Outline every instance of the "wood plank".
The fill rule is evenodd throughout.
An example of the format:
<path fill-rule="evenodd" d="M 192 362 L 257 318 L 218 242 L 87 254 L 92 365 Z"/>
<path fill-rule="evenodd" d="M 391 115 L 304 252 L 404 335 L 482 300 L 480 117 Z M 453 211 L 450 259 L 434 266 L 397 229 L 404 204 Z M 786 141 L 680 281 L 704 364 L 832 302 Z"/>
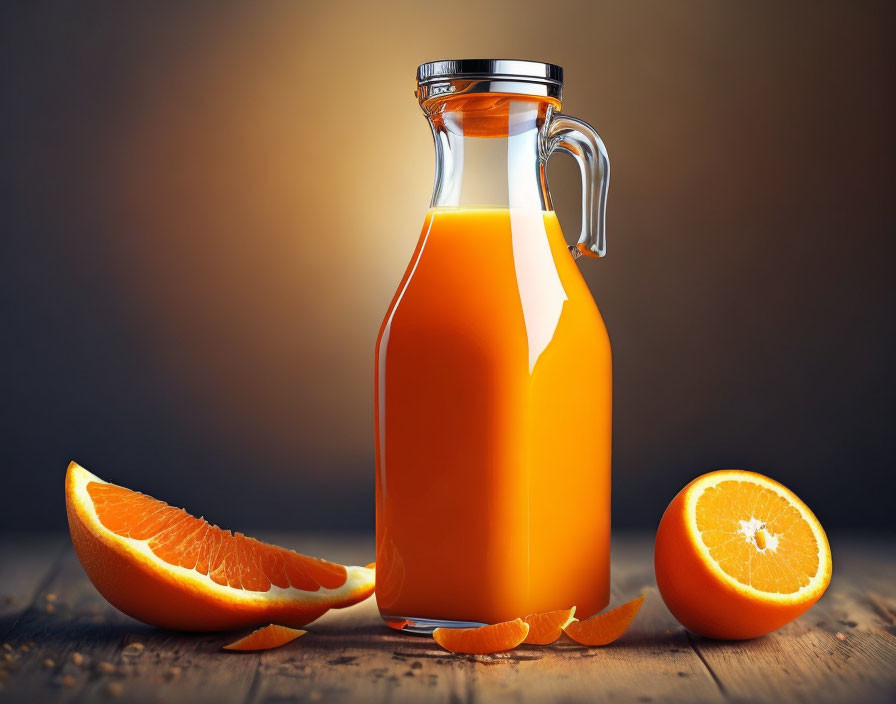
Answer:
<path fill-rule="evenodd" d="M 256 659 L 229 659 L 219 651 L 222 640 L 221 634 L 190 635 L 161 630 L 146 626 L 118 612 L 103 599 L 88 580 L 72 549 L 65 556 L 59 573 L 38 593 L 35 601 L 25 612 L 7 638 L 15 651 L 17 662 L 6 678 L 3 701 L 60 703 L 120 698 L 129 702 L 244 702 L 259 667 Z M 22 645 L 33 644 L 29 651 L 23 653 Z"/>
<path fill-rule="evenodd" d="M 38 535 L 5 536 L 0 541 L 0 644 L 11 628 L 33 600 L 40 585 L 51 577 L 60 566 L 64 551 L 70 544 L 68 538 L 58 535 L 46 536 Z"/>
<path fill-rule="evenodd" d="M 373 600 L 328 614 L 311 625 L 309 634 L 282 649 L 250 654 L 222 652 L 219 647 L 237 636 L 230 634 L 181 634 L 150 628 L 119 614 L 95 592 L 70 551 L 52 572 L 53 549 L 47 541 L 0 549 L 0 596 L 7 588 L 23 595 L 8 627 L 14 663 L 0 663 L 6 675 L 0 702 L 87 702 L 114 696 L 129 702 L 199 702 L 264 704 L 285 700 L 303 702 L 547 702 L 714 702 L 733 701 L 880 702 L 892 700 L 896 686 L 896 568 L 892 543 L 848 540 L 834 546 L 835 578 L 827 596 L 807 616 L 767 637 L 740 643 L 711 642 L 686 633 L 669 614 L 657 593 L 653 576 L 651 540 L 647 536 L 613 541 L 613 603 L 625 601 L 644 591 L 648 599 L 629 633 L 610 648 L 587 649 L 571 643 L 522 648 L 498 656 L 458 656 L 444 652 L 431 639 L 393 632 L 381 623 Z M 272 535 L 264 537 L 299 550 L 354 565 L 370 561 L 374 546 L 370 537 Z"/>
<path fill-rule="evenodd" d="M 648 598 L 631 631 L 613 648 L 591 649 L 568 643 L 545 647 L 527 646 L 496 656 L 466 656 L 447 653 L 430 639 L 392 631 L 380 621 L 373 599 L 347 610 L 330 612 L 309 627 L 312 633 L 303 637 L 296 647 L 262 654 L 262 676 L 251 701 L 256 704 L 288 698 L 304 701 L 353 702 L 361 691 L 369 702 L 451 702 L 481 700 L 499 702 L 547 702 L 559 697 L 568 702 L 674 701 L 723 702 L 722 693 L 659 598 L 653 578 L 650 541 L 642 540 L 616 542 L 613 557 L 614 580 L 613 600 L 616 604 L 644 592 Z M 290 680 L 276 674 L 296 667 L 300 672 Z"/>
<path fill-rule="evenodd" d="M 691 636 L 695 648 L 721 682 L 727 696 L 733 700 L 805 702 L 819 704 L 853 701 L 870 704 L 896 701 L 896 623 L 887 623 L 874 604 L 894 606 L 893 599 L 896 582 L 896 562 L 892 554 L 892 543 L 871 543 L 867 538 L 833 543 L 835 570 L 829 590 L 816 606 L 801 618 L 772 634 L 749 641 L 727 643 Z"/>
<path fill-rule="evenodd" d="M 81 568 L 66 536 L 53 544 L 68 547 L 67 552 L 49 549 L 46 542 L 28 540 L 11 546 L 7 553 L 1 553 L 0 572 L 12 595 L 13 584 L 32 589 L 29 599 L 15 597 L 14 602 L 23 604 L 7 636 L 14 661 L 7 663 L 0 652 L 3 702 L 78 702 L 109 698 L 135 702 L 245 703 L 263 677 L 264 658 L 221 651 L 221 646 L 235 638 L 232 634 L 185 634 L 147 627 L 115 610 L 96 591 Z M 284 545 L 337 560 L 366 564 L 374 553 L 372 538 L 346 537 L 325 540 L 283 534 L 271 536 Z M 45 574 L 36 567 L 50 562 L 58 554 L 58 563 L 53 573 Z"/>
<path fill-rule="evenodd" d="M 59 569 L 66 549 L 70 544 L 68 538 L 57 535 L 48 536 L 34 535 L 4 536 L 0 543 L 0 699 L 6 698 L 5 692 L 9 678 L 19 670 L 21 660 L 27 656 L 32 647 L 29 641 L 16 642 L 11 635 L 28 609 L 34 602 L 42 585 L 46 584 Z"/>
<path fill-rule="evenodd" d="M 291 647 L 260 653 L 260 674 L 249 702 L 254 703 L 283 700 L 303 702 L 353 702 L 358 700 L 359 692 L 364 692 L 364 702 L 454 702 L 466 700 L 467 678 L 463 668 L 451 666 L 444 653 L 430 640 L 399 633 L 385 626 L 379 617 L 374 598 L 347 609 L 331 611 L 308 627 L 310 632 Z M 366 564 L 374 559 L 375 549 L 372 537 L 342 541 L 337 539 L 301 538 L 274 535 L 269 538 L 287 547 L 347 564 Z M 409 641 L 427 646 L 430 650 L 424 655 L 402 654 L 402 647 Z"/>

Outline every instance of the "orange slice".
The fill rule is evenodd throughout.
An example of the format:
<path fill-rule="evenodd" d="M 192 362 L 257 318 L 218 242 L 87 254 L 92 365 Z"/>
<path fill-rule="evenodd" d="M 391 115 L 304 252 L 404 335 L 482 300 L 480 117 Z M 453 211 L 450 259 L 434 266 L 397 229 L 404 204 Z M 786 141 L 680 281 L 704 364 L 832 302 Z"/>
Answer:
<path fill-rule="evenodd" d="M 623 635 L 628 629 L 644 601 L 644 594 L 611 610 L 602 612 L 582 621 L 574 620 L 562 629 L 566 634 L 575 641 L 586 646 L 602 646 L 613 642 Z"/>
<path fill-rule="evenodd" d="M 306 633 L 308 631 L 272 624 L 254 631 L 247 636 L 222 647 L 226 650 L 237 651 L 254 651 L 271 649 L 279 647 L 293 641 Z"/>
<path fill-rule="evenodd" d="M 73 462 L 68 467 L 65 485 L 66 505 L 73 544 L 86 573 L 102 595 L 121 611 L 148 624 L 178 630 L 229 630 L 273 622 L 295 627 L 304 625 L 331 609 L 345 607 L 367 598 L 374 590 L 375 570 L 359 567 L 348 567 L 303 555 L 227 531 L 148 496 L 103 481 Z"/>
<path fill-rule="evenodd" d="M 564 627 L 574 620 L 575 606 L 567 609 L 530 614 L 523 619 L 529 626 L 529 631 L 524 641 L 526 644 L 545 645 L 555 642 L 561 635 Z"/>
<path fill-rule="evenodd" d="M 741 470 L 722 470 L 703 475 L 690 483 L 673 499 L 662 518 L 656 538 L 654 563 L 658 587 L 668 608 L 685 627 L 697 633 L 714 638 L 739 639 L 754 637 L 773 631 L 807 611 L 823 595 L 832 574 L 831 552 L 823 528 L 807 506 L 789 489 L 763 475 Z"/>
<path fill-rule="evenodd" d="M 519 618 L 511 621 L 471 628 L 436 628 L 432 634 L 435 641 L 445 649 L 452 652 L 470 654 L 489 654 L 513 649 L 523 642 L 529 631 L 529 624 Z"/>

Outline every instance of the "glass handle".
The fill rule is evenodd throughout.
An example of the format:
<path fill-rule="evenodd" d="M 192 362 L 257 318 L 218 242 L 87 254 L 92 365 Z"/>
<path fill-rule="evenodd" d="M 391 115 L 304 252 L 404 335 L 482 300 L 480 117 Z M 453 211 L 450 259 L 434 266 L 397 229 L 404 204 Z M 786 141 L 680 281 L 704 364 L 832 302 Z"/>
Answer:
<path fill-rule="evenodd" d="M 552 114 L 546 129 L 547 153 L 548 158 L 556 151 L 571 155 L 579 165 L 582 181 L 582 228 L 577 244 L 569 247 L 574 258 L 584 255 L 592 257 L 603 257 L 606 253 L 606 235 L 605 230 L 607 197 L 609 185 L 610 167 L 608 154 L 604 144 L 597 132 L 588 124 L 580 120 L 559 114 Z"/>

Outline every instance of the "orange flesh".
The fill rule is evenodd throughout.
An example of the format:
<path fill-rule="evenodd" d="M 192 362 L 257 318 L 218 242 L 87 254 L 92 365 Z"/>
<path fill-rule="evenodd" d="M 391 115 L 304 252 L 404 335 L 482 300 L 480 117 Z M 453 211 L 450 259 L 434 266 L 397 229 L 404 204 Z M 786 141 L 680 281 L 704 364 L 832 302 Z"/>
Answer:
<path fill-rule="evenodd" d="M 226 650 L 239 651 L 253 651 L 270 649 L 282 646 L 304 635 L 308 631 L 271 624 L 257 630 L 245 637 L 222 647 Z"/>
<path fill-rule="evenodd" d="M 428 212 L 418 247 L 383 324 L 377 346 L 377 598 L 384 619 L 433 618 L 497 623 L 523 614 L 556 610 L 574 602 L 586 616 L 607 606 L 609 594 L 611 358 L 606 330 L 585 282 L 569 253 L 555 213 L 494 208 L 435 208 Z M 589 509 L 569 510 L 570 492 Z"/>
<path fill-rule="evenodd" d="M 452 652 L 471 654 L 489 654 L 513 649 L 522 643 L 529 631 L 529 625 L 521 619 L 473 628 L 438 628 L 433 631 L 433 638 L 440 646 Z"/>
<path fill-rule="evenodd" d="M 819 564 L 818 545 L 810 526 L 788 500 L 774 491 L 755 483 L 731 480 L 706 488 L 696 502 L 697 528 L 713 559 L 723 571 L 739 582 L 769 593 L 794 593 L 808 584 L 818 571 Z"/>
<path fill-rule="evenodd" d="M 627 631 L 643 603 L 645 597 L 642 595 L 635 599 L 611 610 L 596 615 L 584 621 L 574 621 L 563 629 L 566 634 L 575 641 L 583 645 L 594 646 L 606 645 L 615 641 Z"/>
<path fill-rule="evenodd" d="M 146 541 L 154 554 L 169 564 L 195 570 L 218 584 L 249 591 L 267 592 L 272 585 L 283 588 L 292 587 L 307 591 L 338 588 L 346 582 L 346 572 L 343 566 L 306 556 L 210 525 L 204 520 L 149 496 L 115 485 L 90 482 L 86 486 L 100 522 L 109 530 L 119 536 Z"/>

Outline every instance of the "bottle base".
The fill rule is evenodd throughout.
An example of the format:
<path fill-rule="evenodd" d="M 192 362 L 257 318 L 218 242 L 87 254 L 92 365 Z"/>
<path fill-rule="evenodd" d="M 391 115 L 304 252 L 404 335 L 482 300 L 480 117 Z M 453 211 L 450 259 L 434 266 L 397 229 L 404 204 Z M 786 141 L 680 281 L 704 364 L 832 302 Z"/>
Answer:
<path fill-rule="evenodd" d="M 482 622 L 468 621 L 459 621 L 402 616 L 382 615 L 383 620 L 391 627 L 409 634 L 430 636 L 436 628 L 476 628 L 487 624 Z"/>

